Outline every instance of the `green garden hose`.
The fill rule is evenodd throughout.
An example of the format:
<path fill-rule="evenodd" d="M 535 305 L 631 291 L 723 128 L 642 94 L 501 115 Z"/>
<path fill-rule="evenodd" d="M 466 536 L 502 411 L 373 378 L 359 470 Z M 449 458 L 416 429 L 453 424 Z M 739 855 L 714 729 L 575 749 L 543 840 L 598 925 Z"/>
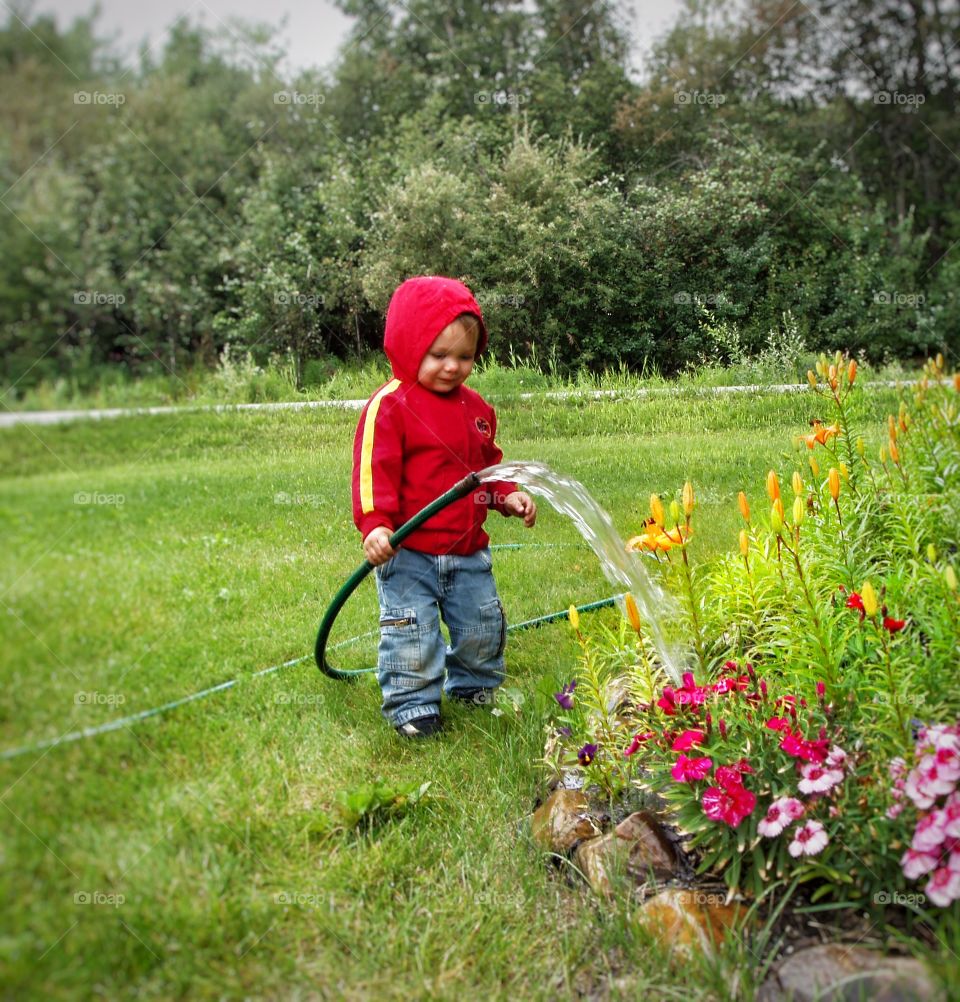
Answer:
<path fill-rule="evenodd" d="M 375 670 L 371 669 L 345 670 L 332 667 L 326 660 L 326 648 L 329 635 L 335 620 L 346 601 L 361 582 L 375 567 L 368 561 L 364 561 L 353 573 L 337 592 L 327 609 L 319 626 L 315 647 L 315 659 L 319 670 L 331 678 L 339 680 L 351 680 Z M 468 475 L 435 500 L 426 506 L 392 534 L 389 541 L 394 550 L 415 530 L 437 512 L 475 490 L 481 482 L 476 472 Z M 567 617 L 567 610 L 519 623 L 510 629 L 524 629 Z M 616 601 L 616 595 L 602 600 L 577 607 L 578 611 L 588 611 L 611 605 Z"/>

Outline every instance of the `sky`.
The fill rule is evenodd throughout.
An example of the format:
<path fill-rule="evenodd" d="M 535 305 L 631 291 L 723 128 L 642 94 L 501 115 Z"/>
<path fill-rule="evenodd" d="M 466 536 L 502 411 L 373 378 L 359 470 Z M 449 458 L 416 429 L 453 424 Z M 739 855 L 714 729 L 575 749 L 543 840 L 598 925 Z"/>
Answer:
<path fill-rule="evenodd" d="M 277 25 L 286 18 L 278 39 L 287 56 L 285 68 L 293 71 L 331 64 L 352 22 L 327 0 L 275 0 L 268 4 L 260 0 L 108 0 L 100 0 L 101 15 L 98 22 L 100 34 L 117 37 L 113 48 L 121 54 L 133 57 L 144 39 L 154 46 L 161 45 L 168 28 L 184 15 L 213 29 L 224 29 L 231 18 Z M 626 5 L 633 13 L 634 62 L 639 65 L 642 53 L 656 37 L 672 24 L 683 5 L 683 0 L 627 0 Z M 76 17 L 90 13 L 94 0 L 33 0 L 33 13 L 54 14 L 60 26 L 65 27 Z M 5 0 L 0 0 L 0 17 L 10 8 Z"/>

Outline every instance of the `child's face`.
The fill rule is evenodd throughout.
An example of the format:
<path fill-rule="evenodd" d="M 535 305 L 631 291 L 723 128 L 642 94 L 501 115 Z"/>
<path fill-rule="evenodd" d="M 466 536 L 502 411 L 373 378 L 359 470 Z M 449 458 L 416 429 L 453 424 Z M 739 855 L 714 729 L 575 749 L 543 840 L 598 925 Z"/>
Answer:
<path fill-rule="evenodd" d="M 459 386 L 470 376 L 475 360 L 478 334 L 470 331 L 460 320 L 455 320 L 441 331 L 431 345 L 420 364 L 417 378 L 419 383 L 427 389 L 437 393 L 449 393 Z"/>

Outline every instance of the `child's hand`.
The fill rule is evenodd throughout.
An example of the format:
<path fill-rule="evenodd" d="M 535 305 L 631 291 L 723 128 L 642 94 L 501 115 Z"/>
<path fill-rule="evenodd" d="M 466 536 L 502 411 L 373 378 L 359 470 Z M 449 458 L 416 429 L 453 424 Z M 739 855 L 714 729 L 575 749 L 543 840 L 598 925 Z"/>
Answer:
<path fill-rule="evenodd" d="M 395 555 L 395 551 L 389 541 L 392 534 L 386 526 L 379 526 L 371 531 L 363 541 L 363 549 L 367 560 L 374 566 L 381 565 Z"/>
<path fill-rule="evenodd" d="M 523 518 L 525 527 L 530 528 L 535 525 L 537 514 L 537 506 L 533 499 L 526 492 L 516 491 L 508 495 L 504 501 L 504 508 L 509 515 Z"/>

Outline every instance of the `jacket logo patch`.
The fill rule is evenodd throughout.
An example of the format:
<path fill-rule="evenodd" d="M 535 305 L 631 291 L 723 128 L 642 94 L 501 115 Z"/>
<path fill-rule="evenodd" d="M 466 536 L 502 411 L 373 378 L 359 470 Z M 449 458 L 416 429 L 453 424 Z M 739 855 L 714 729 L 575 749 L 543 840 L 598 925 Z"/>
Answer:
<path fill-rule="evenodd" d="M 479 432 L 484 438 L 489 439 L 492 437 L 492 431 L 490 423 L 485 419 L 481 417 L 477 417 L 475 420 L 476 427 Z"/>

